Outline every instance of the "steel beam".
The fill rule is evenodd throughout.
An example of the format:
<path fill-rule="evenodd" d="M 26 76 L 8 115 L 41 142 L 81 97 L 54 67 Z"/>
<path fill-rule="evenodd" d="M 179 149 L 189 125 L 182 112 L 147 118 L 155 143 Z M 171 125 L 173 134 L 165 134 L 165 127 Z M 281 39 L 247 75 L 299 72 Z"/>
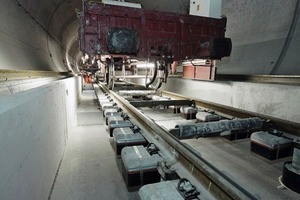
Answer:
<path fill-rule="evenodd" d="M 142 101 L 130 101 L 131 105 L 133 105 L 135 107 L 152 107 L 161 105 L 164 106 L 182 106 L 186 105 L 191 106 L 195 102 L 191 100 L 144 100 Z"/>
<path fill-rule="evenodd" d="M 118 93 L 122 96 L 142 96 L 153 95 L 157 93 L 157 91 L 151 90 L 119 90 Z"/>
<path fill-rule="evenodd" d="M 261 114 L 235 108 L 203 100 L 198 99 L 194 99 L 196 104 L 196 106 L 215 111 L 219 114 L 228 118 L 230 118 L 234 116 L 240 118 L 248 118 L 256 116 L 261 118 L 270 120 L 269 123 L 271 123 L 273 127 L 273 128 L 282 130 L 286 132 L 292 133 L 293 135 L 300 136 L 300 123 L 297 123 L 274 117 L 265 115 L 266 114 Z M 167 97 L 184 99 L 188 99 L 185 96 L 166 91 L 160 90 L 158 91 L 163 95 Z"/>
<path fill-rule="evenodd" d="M 192 124 L 178 125 L 173 129 L 169 132 L 177 138 L 180 139 L 198 138 L 201 137 L 211 137 L 216 136 L 225 135 L 231 131 L 255 130 L 260 129 L 261 129 L 263 125 L 263 120 L 259 118 L 255 117 L 253 118 L 242 119 L 226 120 L 220 120 L 222 121 L 204 123 Z"/>

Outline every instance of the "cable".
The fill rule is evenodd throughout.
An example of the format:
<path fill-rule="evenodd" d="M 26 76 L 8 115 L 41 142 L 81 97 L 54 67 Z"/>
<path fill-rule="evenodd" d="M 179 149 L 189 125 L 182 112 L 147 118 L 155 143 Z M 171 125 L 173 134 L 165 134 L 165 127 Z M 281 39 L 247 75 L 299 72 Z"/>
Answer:
<path fill-rule="evenodd" d="M 293 17 L 291 25 L 286 39 L 284 45 L 276 62 L 273 68 L 270 73 L 272 75 L 276 73 L 282 62 L 285 56 L 291 41 L 295 30 L 296 24 L 298 20 L 299 16 L 300 4 L 300 0 L 297 0 Z"/>

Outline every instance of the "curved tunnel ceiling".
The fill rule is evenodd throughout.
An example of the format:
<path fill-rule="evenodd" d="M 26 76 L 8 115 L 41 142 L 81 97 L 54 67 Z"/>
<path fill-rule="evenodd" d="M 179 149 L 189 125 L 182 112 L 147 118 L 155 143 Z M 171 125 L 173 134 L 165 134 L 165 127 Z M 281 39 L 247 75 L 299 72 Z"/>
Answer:
<path fill-rule="evenodd" d="M 82 0 L 13 0 L 2 2 L 0 17 L 0 69 L 34 70 L 65 71 L 76 68 L 81 55 L 79 51 L 78 35 L 79 21 L 76 15 L 75 8 L 81 9 Z M 218 63 L 218 73 L 233 74 L 300 74 L 300 57 L 298 56 L 300 39 L 299 7 L 296 0 L 289 0 L 285 1 L 279 0 L 267 1 L 255 0 L 251 1 L 243 0 L 223 0 L 222 9 L 222 14 L 226 15 L 228 19 L 226 36 L 232 38 L 233 44 L 233 48 L 232 55 Z M 130 0 L 130 2 L 140 2 L 145 9 L 153 9 L 161 11 L 187 13 L 190 1 L 188 0 Z M 277 60 L 281 55 L 281 61 L 274 71 Z"/>
<path fill-rule="evenodd" d="M 52 61 L 52 64 L 56 66 L 57 71 L 67 71 L 71 69 L 71 68 L 75 69 L 77 65 L 76 54 L 78 51 L 78 35 L 79 21 L 76 15 L 75 8 L 81 9 L 81 0 L 56 0 L 48 1 L 38 0 L 33 2 L 26 0 L 18 0 L 19 4 L 28 12 L 32 15 L 33 18 L 40 23 L 47 33 L 47 38 L 48 38 L 46 46 Z"/>

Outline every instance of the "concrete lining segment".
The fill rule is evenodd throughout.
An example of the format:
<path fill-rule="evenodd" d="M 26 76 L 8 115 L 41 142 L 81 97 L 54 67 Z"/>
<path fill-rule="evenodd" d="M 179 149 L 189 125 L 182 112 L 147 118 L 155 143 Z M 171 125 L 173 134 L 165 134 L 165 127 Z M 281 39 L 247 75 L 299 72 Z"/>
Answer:
<path fill-rule="evenodd" d="M 300 115 L 298 99 L 300 98 L 300 86 L 265 84 L 238 82 L 212 82 L 198 81 L 183 79 L 168 79 L 168 84 L 163 85 L 161 89 L 165 90 L 183 95 L 192 98 L 208 101 L 235 108 L 265 115 L 297 123 L 300 121 Z"/>
<path fill-rule="evenodd" d="M 0 98 L 0 158 L 0 174 L 1 178 L 0 183 L 0 199 L 47 199 L 54 177 L 58 164 L 62 157 L 68 136 L 68 132 L 75 122 L 75 110 L 77 106 L 77 96 L 80 92 L 77 85 L 79 83 L 76 77 L 68 79 L 62 80 L 48 85 L 22 92 Z"/>
<path fill-rule="evenodd" d="M 79 23 L 75 27 L 71 25 L 69 18 L 72 18 L 71 22 L 77 20 L 75 12 L 75 7 L 81 7 L 81 1 L 61 1 L 64 6 L 60 7 L 62 11 L 55 13 L 56 2 L 48 1 L 35 1 L 35 4 L 30 1 L 17 0 L 15 1 L 8 1 L 2 2 L 1 11 L 3 15 L 0 20 L 1 32 L 11 37 L 3 37 L 4 41 L 3 44 L 13 44 L 11 45 L 1 46 L 0 51 L 5 52 L 3 60 L 0 63 L 0 68 L 9 69 L 25 69 L 40 70 L 63 71 L 68 71 L 68 62 L 74 66 L 77 66 L 77 61 L 71 56 L 74 56 L 73 52 L 76 51 L 76 46 L 70 45 L 68 37 L 76 33 Z M 48 23 L 55 24 L 62 24 L 62 27 L 48 27 Z M 64 27 L 68 27 L 68 22 L 71 26 L 72 30 L 65 31 Z M 68 35 L 63 42 L 62 35 L 66 31 Z M 27 45 L 31 45 L 35 47 L 34 49 L 28 49 Z M 52 15 L 56 16 L 53 21 L 50 17 Z M 68 53 L 68 45 L 70 49 L 71 54 Z M 77 43 L 76 41 L 72 40 L 71 43 Z M 58 32 L 62 36 L 57 36 Z"/>

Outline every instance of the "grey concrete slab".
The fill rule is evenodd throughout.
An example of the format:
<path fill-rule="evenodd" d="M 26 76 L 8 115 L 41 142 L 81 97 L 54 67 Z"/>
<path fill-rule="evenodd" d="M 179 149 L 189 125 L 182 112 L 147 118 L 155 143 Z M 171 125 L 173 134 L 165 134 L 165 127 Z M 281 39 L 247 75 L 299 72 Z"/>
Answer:
<path fill-rule="evenodd" d="M 228 81 L 224 82 L 219 81 L 213 82 L 198 81 L 185 79 L 173 78 L 168 79 L 168 84 L 162 85 L 162 90 L 173 92 L 194 99 L 198 99 L 215 103 L 248 111 L 293 122 L 299 123 L 300 119 L 299 99 L 300 95 L 300 87 L 292 85 L 270 84 L 239 82 Z"/>
<path fill-rule="evenodd" d="M 66 200 L 87 199 L 91 200 L 96 199 L 116 199 L 114 200 L 123 199 L 137 199 L 137 192 L 131 193 L 127 192 L 126 186 L 121 173 L 118 168 L 116 159 L 112 147 L 109 142 L 108 136 L 105 131 L 104 126 L 100 125 L 95 126 L 90 126 L 78 127 L 73 130 L 69 137 L 69 140 L 64 157 L 52 195 L 51 200 L 59 200 L 63 199 Z"/>
<path fill-rule="evenodd" d="M 99 107 L 98 104 L 97 99 L 93 99 L 93 100 L 86 101 L 82 100 L 78 106 L 77 111 L 77 113 L 84 112 L 97 112 L 99 111 Z"/>
<path fill-rule="evenodd" d="M 57 177 L 51 197 L 51 200 L 95 200 L 126 200 L 124 199 L 133 200 L 139 199 L 137 192 L 128 192 L 124 181 L 122 175 L 119 161 L 116 157 L 108 135 L 105 129 L 105 125 L 96 125 L 85 124 L 85 126 L 77 126 L 71 131 L 62 163 Z M 84 112 L 84 107 L 87 110 L 91 110 L 93 106 L 87 106 L 89 107 L 79 106 L 80 113 L 77 110 L 77 117 L 81 123 L 88 120 L 93 121 L 99 120 L 103 124 L 103 118 L 100 111 L 95 111 L 93 115 L 89 112 Z M 82 99 L 87 102 L 93 102 L 93 96 L 90 92 L 85 90 L 82 95 Z M 94 105 L 96 110 L 97 105 Z"/>
<path fill-rule="evenodd" d="M 0 98 L 0 196 L 1 200 L 11 199 L 36 200 L 47 199 L 52 184 L 59 164 L 64 152 L 68 135 L 68 131 L 75 121 L 76 114 L 74 114 L 77 106 L 77 99 L 73 97 L 76 92 L 76 78 L 68 78 L 51 84 L 1 97 Z"/>
<path fill-rule="evenodd" d="M 103 124 L 103 118 L 99 112 L 80 112 L 82 113 L 77 113 L 77 125 L 80 126 L 96 125 L 100 125 Z"/>
<path fill-rule="evenodd" d="M 93 85 L 91 84 L 83 84 L 83 90 L 89 90 L 93 91 Z"/>
<path fill-rule="evenodd" d="M 279 183 L 278 179 L 282 174 L 283 163 L 288 160 L 291 160 L 291 157 L 281 159 L 273 161 L 271 161 L 256 154 L 250 151 L 250 140 L 246 139 L 234 141 L 229 141 L 222 138 L 202 138 L 196 139 L 185 140 L 184 142 L 191 146 L 196 150 L 201 153 L 201 156 L 207 160 L 226 175 L 251 193 L 263 199 L 299 199 L 300 195 L 285 189 L 278 189 Z"/>
<path fill-rule="evenodd" d="M 99 105 L 94 91 L 92 90 L 83 90 L 83 91 L 80 98 L 81 99 L 77 109 L 77 124 L 78 126 L 97 125 L 103 124 L 103 119 L 102 115 L 99 111 Z"/>

